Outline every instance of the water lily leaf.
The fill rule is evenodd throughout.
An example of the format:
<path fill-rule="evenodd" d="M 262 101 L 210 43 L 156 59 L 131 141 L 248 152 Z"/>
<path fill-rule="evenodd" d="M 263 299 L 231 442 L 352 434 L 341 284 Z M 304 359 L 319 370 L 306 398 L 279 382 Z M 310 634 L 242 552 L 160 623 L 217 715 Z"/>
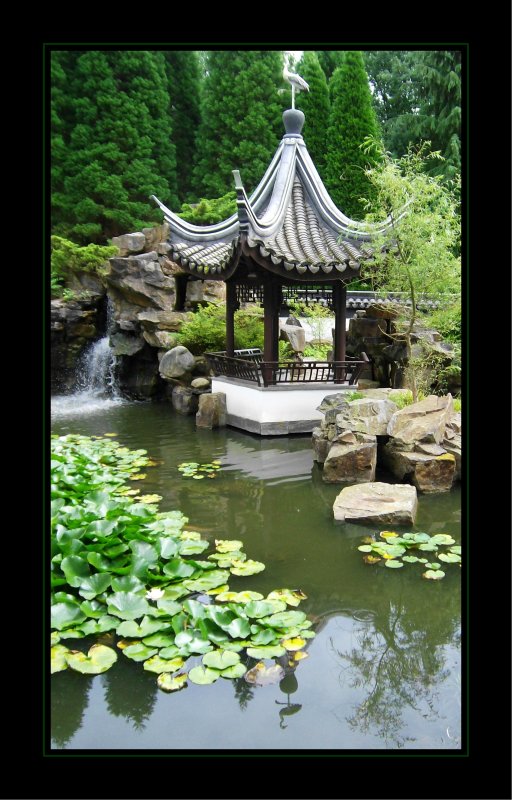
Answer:
<path fill-rule="evenodd" d="M 440 569 L 441 565 L 439 563 L 435 562 L 428 562 L 425 566 L 429 569 L 436 570 Z"/>
<path fill-rule="evenodd" d="M 89 619 L 80 626 L 85 635 L 97 634 L 116 629 L 119 623 L 119 619 L 105 614 L 98 619 Z"/>
<path fill-rule="evenodd" d="M 306 620 L 306 613 L 299 611 L 282 611 L 261 620 L 261 622 L 272 627 L 284 628 L 302 623 Z"/>
<path fill-rule="evenodd" d="M 146 542 L 134 540 L 130 542 L 130 549 L 132 550 L 134 557 L 148 564 L 154 565 L 158 560 L 158 554 L 156 549 L 151 545 Z"/>
<path fill-rule="evenodd" d="M 221 671 L 220 675 L 224 678 L 229 679 L 235 679 L 243 677 L 246 671 L 246 666 L 240 662 Z"/>
<path fill-rule="evenodd" d="M 69 651 L 65 656 L 68 666 L 74 670 L 84 674 L 99 674 L 107 671 L 117 660 L 117 653 L 111 648 L 104 645 L 93 645 L 89 650 L 87 655 L 79 651 Z"/>
<path fill-rule="evenodd" d="M 461 546 L 457 545 L 449 547 L 449 551 L 453 553 L 458 554 L 460 555 L 462 550 Z"/>
<path fill-rule="evenodd" d="M 247 654 L 253 658 L 259 659 L 272 658 L 282 656 L 286 651 L 282 645 L 278 645 L 251 647 L 247 647 Z"/>
<path fill-rule="evenodd" d="M 167 659 L 172 659 L 179 655 L 180 652 L 178 647 L 173 644 L 163 647 L 159 652 L 159 656 L 164 659 L 169 660 Z M 143 640 L 146 644 L 146 640 Z"/>
<path fill-rule="evenodd" d="M 105 614 L 107 609 L 106 604 L 95 599 L 90 601 L 85 600 L 80 604 L 80 608 L 83 613 L 88 617 L 93 618 L 99 618 Z"/>
<path fill-rule="evenodd" d="M 188 593 L 187 589 L 181 585 L 167 585 L 164 590 L 164 595 L 160 600 L 178 600 L 185 595 L 189 594 Z"/>
<path fill-rule="evenodd" d="M 185 655 L 194 654 L 203 654 L 213 649 L 209 641 L 210 640 L 204 640 L 194 633 L 187 631 L 182 631 L 175 636 L 175 644 L 179 649 L 181 654 Z"/>
<path fill-rule="evenodd" d="M 87 555 L 87 561 L 99 571 L 108 571 L 111 565 L 109 559 L 104 557 L 100 552 L 89 552 Z"/>
<path fill-rule="evenodd" d="M 223 670 L 240 662 L 240 657 L 237 652 L 222 650 L 214 650 L 204 655 L 202 659 L 203 664 L 206 666 L 214 669 Z"/>
<path fill-rule="evenodd" d="M 381 543 L 376 543 L 372 549 L 375 552 L 384 557 L 389 557 L 394 558 L 398 557 L 402 555 L 406 552 L 406 548 L 400 545 L 385 542 Z"/>
<path fill-rule="evenodd" d="M 179 545 L 179 551 L 181 555 L 189 555 L 198 554 L 206 550 L 209 546 L 209 542 L 205 540 L 192 540 L 186 539 L 181 541 Z"/>
<path fill-rule="evenodd" d="M 444 578 L 445 574 L 442 570 L 438 569 L 436 570 L 428 570 L 422 574 L 422 577 L 429 580 L 439 580 Z"/>
<path fill-rule="evenodd" d="M 71 628 L 67 628 L 60 632 L 60 638 L 65 639 L 69 638 L 80 639 L 84 638 L 86 634 L 82 631 L 81 627 L 73 627 Z"/>
<path fill-rule="evenodd" d="M 247 558 L 246 554 L 240 551 L 234 551 L 229 553 L 215 553 L 208 556 L 208 559 L 212 561 L 216 561 L 218 566 L 222 568 L 231 567 L 235 562 L 240 561 L 245 561 Z"/>
<path fill-rule="evenodd" d="M 409 540 L 421 543 L 426 543 L 430 541 L 430 537 L 427 533 L 421 532 L 416 533 L 405 533 L 401 535 L 403 539 Z"/>
<path fill-rule="evenodd" d="M 286 610 L 286 603 L 279 600 L 262 600 L 258 601 L 252 601 L 246 604 L 244 608 L 244 613 L 251 618 L 260 618 Z"/>
<path fill-rule="evenodd" d="M 225 607 L 214 605 L 209 605 L 203 608 L 205 609 L 204 614 L 218 626 L 223 630 L 227 630 L 232 621 L 238 617 L 231 609 Z"/>
<path fill-rule="evenodd" d="M 155 494 L 149 494 L 145 495 L 141 495 L 139 499 L 141 501 L 140 502 L 152 504 L 150 503 L 157 503 L 163 499 L 161 495 Z"/>
<path fill-rule="evenodd" d="M 305 646 L 306 640 L 300 637 L 291 638 L 282 640 L 282 644 L 287 651 L 296 651 L 301 649 Z"/>
<path fill-rule="evenodd" d="M 69 651 L 67 647 L 59 644 L 55 644 L 55 645 L 51 647 L 51 674 L 62 671 L 67 669 L 66 655 Z"/>
<path fill-rule="evenodd" d="M 309 630 L 302 630 L 301 634 L 302 638 L 306 638 L 306 639 L 310 638 L 314 638 L 316 635 L 317 634 L 313 631 Z"/>
<path fill-rule="evenodd" d="M 418 557 L 411 555 L 406 555 L 402 557 L 402 561 L 409 563 L 414 563 L 419 561 Z"/>
<path fill-rule="evenodd" d="M 386 567 L 395 569 L 403 567 L 403 563 L 399 561 L 392 559 L 391 560 L 387 560 L 385 561 L 385 565 Z"/>
<path fill-rule="evenodd" d="M 263 599 L 263 595 L 257 592 L 247 591 L 239 592 L 223 591 L 215 595 L 215 599 L 221 602 L 226 602 L 247 603 L 253 600 L 259 600 Z"/>
<path fill-rule="evenodd" d="M 205 476 L 203 475 L 196 474 L 192 475 L 192 478 L 197 480 L 202 479 L 204 479 Z"/>
<path fill-rule="evenodd" d="M 425 564 L 429 561 L 428 560 L 427 558 L 422 558 L 418 557 L 418 559 L 417 559 L 419 563 Z"/>
<path fill-rule="evenodd" d="M 146 591 L 144 583 L 140 579 L 133 575 L 125 575 L 123 576 L 116 576 L 112 577 L 111 585 L 114 592 L 126 592 L 143 593 Z"/>
<path fill-rule="evenodd" d="M 447 534 L 436 534 L 431 537 L 431 541 L 436 544 L 441 545 L 451 545 L 455 544 L 455 540 L 451 536 Z"/>
<path fill-rule="evenodd" d="M 187 589 L 200 592 L 215 588 L 224 584 L 229 576 L 229 572 L 225 570 L 215 569 L 196 579 L 190 580 L 186 580 L 183 582 Z"/>
<path fill-rule="evenodd" d="M 187 562 L 180 558 L 174 558 L 167 563 L 163 568 L 163 572 L 167 575 L 173 578 L 188 578 L 196 572 L 196 568 Z"/>
<path fill-rule="evenodd" d="M 364 544 L 366 545 L 362 545 L 358 546 L 358 550 L 365 553 L 371 553 L 372 549 L 372 546 L 368 545 Z"/>
<path fill-rule="evenodd" d="M 146 479 L 147 475 L 143 473 L 138 473 L 140 474 L 134 474 L 130 475 L 129 480 L 134 481 L 142 480 Z"/>
<path fill-rule="evenodd" d="M 217 540 L 216 538 L 215 543 L 216 550 L 220 553 L 226 553 L 240 550 L 243 546 L 243 542 L 239 540 Z"/>
<path fill-rule="evenodd" d="M 119 591 L 109 596 L 108 601 L 108 612 L 125 620 L 132 620 L 142 616 L 151 612 L 151 608 L 145 598 L 132 592 Z"/>
<path fill-rule="evenodd" d="M 164 537 L 159 540 L 158 545 L 160 549 L 160 554 L 163 559 L 169 559 L 177 555 L 178 551 L 178 542 L 174 538 L 170 537 Z"/>
<path fill-rule="evenodd" d="M 255 645 L 265 645 L 269 644 L 274 641 L 277 637 L 275 632 L 271 629 L 267 628 L 258 628 L 260 629 L 252 634 L 251 639 L 251 643 Z"/>
<path fill-rule="evenodd" d="M 379 535 L 383 538 L 385 539 L 389 539 L 393 538 L 398 537 L 397 533 L 393 531 L 381 531 Z"/>
<path fill-rule="evenodd" d="M 139 662 L 144 661 L 154 656 L 158 652 L 157 648 L 152 648 L 145 645 L 139 641 L 123 648 L 123 654 L 132 660 Z"/>
<path fill-rule="evenodd" d="M 51 627 L 60 631 L 75 625 L 85 620 L 85 616 L 80 607 L 76 602 L 65 601 L 57 603 L 51 606 Z"/>
<path fill-rule="evenodd" d="M 202 666 L 197 666 L 190 670 L 188 674 L 189 680 L 196 684 L 205 685 L 214 683 L 219 677 L 219 672 Z"/>
<path fill-rule="evenodd" d="M 111 575 L 104 573 L 97 573 L 81 580 L 79 590 L 79 594 L 88 600 L 94 599 L 97 595 L 102 593 L 110 586 L 111 580 Z"/>
<path fill-rule="evenodd" d="M 307 599 L 307 595 L 299 589 L 293 590 L 284 588 L 282 589 L 275 590 L 268 594 L 267 599 L 270 600 L 274 599 L 281 600 L 287 604 L 294 607 L 298 606 L 302 599 Z"/>
<path fill-rule="evenodd" d="M 225 645 L 223 644 L 230 640 L 228 634 L 220 627 L 210 619 L 205 618 L 197 620 L 197 625 L 202 637 L 209 640 L 215 644 Z"/>
<path fill-rule="evenodd" d="M 52 646 L 57 644 L 60 640 L 60 636 L 58 632 L 56 631 L 52 631 L 50 637 Z"/>
<path fill-rule="evenodd" d="M 160 689 L 167 692 L 177 691 L 187 686 L 187 673 L 183 673 L 173 676 L 169 672 L 165 672 L 158 675 L 157 682 Z"/>
<path fill-rule="evenodd" d="M 76 587 L 80 586 L 81 580 L 90 575 L 90 566 L 88 562 L 79 556 L 73 555 L 64 558 L 60 564 L 61 568 L 65 575 L 67 581 L 70 586 Z"/>
<path fill-rule="evenodd" d="M 148 616 L 144 616 L 140 624 L 133 620 L 129 620 L 125 621 L 120 624 L 118 622 L 117 632 L 120 636 L 142 638 L 146 637 L 163 629 L 168 628 L 168 623 L 156 620 Z"/>
<path fill-rule="evenodd" d="M 310 656 L 309 655 L 308 653 L 303 651 L 299 651 L 293 653 L 292 657 L 295 662 L 302 660 Z"/>
<path fill-rule="evenodd" d="M 241 618 L 235 618 L 229 625 L 226 630 L 232 638 L 244 639 L 251 634 L 249 621 Z"/>
<path fill-rule="evenodd" d="M 434 543 L 429 542 L 427 543 L 423 543 L 419 545 L 419 549 L 423 551 L 435 552 L 438 548 L 437 547 Z"/>
<path fill-rule="evenodd" d="M 206 605 L 191 598 L 184 601 L 183 606 L 183 610 L 193 618 L 194 622 L 200 619 L 204 618 L 206 611 Z"/>
<path fill-rule="evenodd" d="M 234 562 L 230 570 L 231 573 L 236 575 L 245 576 L 255 574 L 260 572 L 265 569 L 265 565 L 261 562 L 248 559 L 244 562 L 238 560 Z"/>
<path fill-rule="evenodd" d="M 162 658 L 158 655 L 155 655 L 144 662 L 143 669 L 160 674 L 165 672 L 170 673 L 178 671 L 183 666 L 184 661 L 180 656 L 169 660 Z"/>
<path fill-rule="evenodd" d="M 224 593 L 229 593 L 229 587 L 226 583 L 222 585 L 213 589 L 211 589 L 205 592 L 206 595 L 217 596 L 217 592 Z"/>
<path fill-rule="evenodd" d="M 448 563 L 457 563 L 461 562 L 461 556 L 455 553 L 450 552 L 446 553 L 442 553 L 438 554 L 438 558 L 442 561 Z"/>
<path fill-rule="evenodd" d="M 244 677 L 247 683 L 262 686 L 278 683 L 285 676 L 284 669 L 279 665 L 274 665 L 267 668 L 263 662 L 259 662 L 251 669 L 247 671 Z"/>
<path fill-rule="evenodd" d="M 374 564 L 380 562 L 382 559 L 379 557 L 374 556 L 370 555 L 367 555 L 363 557 L 363 561 L 368 564 Z"/>

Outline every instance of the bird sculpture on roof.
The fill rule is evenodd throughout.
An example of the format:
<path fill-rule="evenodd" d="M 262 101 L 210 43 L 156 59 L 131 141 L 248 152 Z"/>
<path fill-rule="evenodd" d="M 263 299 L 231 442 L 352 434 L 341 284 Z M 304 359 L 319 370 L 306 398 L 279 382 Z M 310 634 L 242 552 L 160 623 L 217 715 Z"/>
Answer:
<path fill-rule="evenodd" d="M 288 81 L 291 85 L 292 89 L 292 108 L 295 109 L 295 91 L 309 91 L 309 86 L 305 80 L 298 74 L 289 72 L 286 63 L 283 70 L 283 78 Z"/>

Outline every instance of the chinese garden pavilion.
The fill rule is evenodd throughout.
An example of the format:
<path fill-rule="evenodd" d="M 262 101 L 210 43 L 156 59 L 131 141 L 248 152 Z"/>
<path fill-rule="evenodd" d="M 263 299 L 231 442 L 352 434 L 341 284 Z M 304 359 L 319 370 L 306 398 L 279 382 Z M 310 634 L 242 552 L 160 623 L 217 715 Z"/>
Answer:
<path fill-rule="evenodd" d="M 357 388 L 357 376 L 363 362 L 346 359 L 346 284 L 359 276 L 361 261 L 372 256 L 371 239 L 386 229 L 389 220 L 371 227 L 349 219 L 334 205 L 310 157 L 301 133 L 305 116 L 299 109 L 287 109 L 283 115 L 285 134 L 263 178 L 249 198 L 245 192 L 239 172 L 233 171 L 237 196 L 237 213 L 216 225 L 196 226 L 182 220 L 154 197 L 170 227 L 171 258 L 181 267 L 182 274 L 177 276 L 177 308 L 188 280 L 220 280 L 226 283 L 226 351 L 209 355 L 214 374 L 212 390 L 226 393 L 227 423 L 263 435 L 311 431 L 321 418 L 316 408 L 325 395 L 348 388 Z M 323 291 L 335 316 L 333 360 L 326 362 L 278 362 L 279 308 L 286 299 L 293 297 L 294 287 L 305 288 L 317 297 Z M 264 351 L 234 351 L 234 314 L 240 302 L 262 302 L 264 311 Z"/>

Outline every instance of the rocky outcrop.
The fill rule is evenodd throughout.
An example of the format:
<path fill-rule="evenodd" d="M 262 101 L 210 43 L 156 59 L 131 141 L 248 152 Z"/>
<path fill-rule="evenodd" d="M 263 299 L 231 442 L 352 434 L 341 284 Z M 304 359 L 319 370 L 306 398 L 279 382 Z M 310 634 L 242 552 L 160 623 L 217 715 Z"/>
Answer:
<path fill-rule="evenodd" d="M 396 412 L 391 418 L 387 427 L 387 434 L 398 440 L 403 444 L 409 444 L 420 441 L 441 443 L 444 437 L 447 422 L 451 419 L 453 412 L 453 403 L 451 395 L 440 397 L 431 395 L 422 401 L 406 407 Z"/>
<path fill-rule="evenodd" d="M 453 484 L 456 472 L 456 465 L 455 456 L 448 453 L 442 448 L 437 445 L 425 445 L 417 444 L 414 451 L 403 450 L 393 441 L 385 445 L 382 452 L 382 462 L 398 480 L 409 480 L 421 493 L 432 493 L 449 491 Z"/>
<path fill-rule="evenodd" d="M 76 380 L 77 364 L 85 349 L 94 340 L 98 338 L 103 316 L 102 300 L 101 296 L 91 296 L 87 299 L 67 301 L 59 299 L 51 301 L 51 387 L 52 393 L 64 393 L 72 391 L 75 387 Z"/>
<path fill-rule="evenodd" d="M 387 435 L 388 424 L 392 416 L 398 409 L 395 403 L 387 399 L 366 398 L 354 400 L 343 407 L 336 416 L 336 426 L 339 431 L 347 429 L 373 435 Z"/>
<path fill-rule="evenodd" d="M 174 410 L 181 414 L 186 415 L 196 414 L 198 410 L 199 396 L 197 391 L 195 391 L 191 388 L 179 385 L 175 385 L 172 390 L 171 400 Z"/>
<path fill-rule="evenodd" d="M 304 328 L 300 326 L 285 324 L 281 326 L 280 333 L 280 339 L 288 343 L 295 352 L 299 353 L 303 353 L 306 345 L 306 337 Z"/>
<path fill-rule="evenodd" d="M 361 483 L 375 480 L 375 474 L 377 455 L 377 437 L 362 433 L 345 430 L 334 439 L 324 463 L 322 478 L 325 483 Z"/>
<path fill-rule="evenodd" d="M 178 346 L 165 353 L 160 361 L 158 369 L 163 379 L 182 378 L 191 374 L 195 365 L 195 358 L 189 350 L 183 346 Z"/>
<path fill-rule="evenodd" d="M 115 356 L 132 356 L 141 351 L 144 347 L 144 341 L 139 337 L 118 332 L 110 336 L 110 343 Z"/>
<path fill-rule="evenodd" d="M 196 426 L 200 428 L 206 428 L 211 429 L 226 426 L 226 397 L 225 393 L 219 392 L 203 394 L 199 397 L 199 407 L 196 416 Z"/>
<path fill-rule="evenodd" d="M 348 487 L 342 490 L 334 502 L 333 511 L 335 520 L 341 522 L 354 522 L 374 524 L 397 525 L 414 525 L 417 511 L 417 493 L 414 486 L 373 482 Z"/>

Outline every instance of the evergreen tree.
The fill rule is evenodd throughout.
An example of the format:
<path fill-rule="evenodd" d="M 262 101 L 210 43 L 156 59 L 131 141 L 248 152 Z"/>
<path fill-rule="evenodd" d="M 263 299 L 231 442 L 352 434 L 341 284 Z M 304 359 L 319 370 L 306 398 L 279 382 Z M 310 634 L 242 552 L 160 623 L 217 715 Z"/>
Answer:
<path fill-rule="evenodd" d="M 432 169 L 431 174 L 440 174 L 452 179 L 461 170 L 460 141 L 461 109 L 461 51 L 424 51 L 419 65 L 420 87 L 419 136 L 431 141 L 432 150 L 439 151 L 445 160 L 440 162 Z"/>
<path fill-rule="evenodd" d="M 61 219 L 65 213 L 66 205 L 66 198 L 64 184 L 66 173 L 65 167 L 71 133 L 73 126 L 73 118 L 72 105 L 68 87 L 75 68 L 79 53 L 75 51 L 52 51 L 50 63 L 51 77 L 51 107 L 50 111 L 51 127 L 50 139 L 51 145 L 51 197 L 52 219 L 57 220 Z"/>
<path fill-rule="evenodd" d="M 175 148 L 171 141 L 171 113 L 164 58 L 163 54 L 140 51 L 88 51 L 79 54 L 73 71 L 68 76 L 67 90 L 70 107 L 71 132 L 62 165 L 63 179 L 63 192 L 58 214 L 54 220 L 54 232 L 81 242 L 102 242 L 107 238 L 139 228 L 153 220 L 158 222 L 161 218 L 148 197 L 154 193 L 165 203 L 177 203 Z"/>
<path fill-rule="evenodd" d="M 345 51 L 341 50 L 333 51 L 320 50 L 322 51 L 315 51 L 318 57 L 319 63 L 323 70 L 327 80 L 329 81 L 335 69 L 341 65 L 345 55 Z"/>
<path fill-rule="evenodd" d="M 334 202 L 347 216 L 357 219 L 363 218 L 363 208 L 358 198 L 370 196 L 371 190 L 363 169 L 368 165 L 374 163 L 373 157 L 364 153 L 360 146 L 367 136 L 377 136 L 379 131 L 361 51 L 351 51 L 346 53 L 343 64 L 334 71 L 330 81 L 331 109 L 327 134 L 326 171 L 326 185 Z"/>
<path fill-rule="evenodd" d="M 173 141 L 176 148 L 177 180 L 179 200 L 183 202 L 188 199 L 191 189 L 192 167 L 195 162 L 195 142 L 200 120 L 200 100 L 199 96 L 200 78 L 200 71 L 198 53 L 194 51 L 167 51 L 165 55 L 171 105 L 171 110 Z"/>
<path fill-rule="evenodd" d="M 296 99 L 296 106 L 304 112 L 305 118 L 303 133 L 308 150 L 321 176 L 324 177 L 325 169 L 326 134 L 330 109 L 328 85 L 325 75 L 320 65 L 317 54 L 313 51 L 305 51 L 297 67 L 297 72 L 306 80 L 310 88 L 310 92 L 301 92 Z"/>
<path fill-rule="evenodd" d="M 202 115 L 197 144 L 198 161 L 194 174 L 196 197 L 218 197 L 233 189 L 232 169 L 239 169 L 246 189 L 250 193 L 260 181 L 276 149 L 283 132 L 281 117 L 282 111 L 279 90 L 282 85 L 283 56 L 279 51 L 214 51 L 209 54 L 202 107 Z"/>

